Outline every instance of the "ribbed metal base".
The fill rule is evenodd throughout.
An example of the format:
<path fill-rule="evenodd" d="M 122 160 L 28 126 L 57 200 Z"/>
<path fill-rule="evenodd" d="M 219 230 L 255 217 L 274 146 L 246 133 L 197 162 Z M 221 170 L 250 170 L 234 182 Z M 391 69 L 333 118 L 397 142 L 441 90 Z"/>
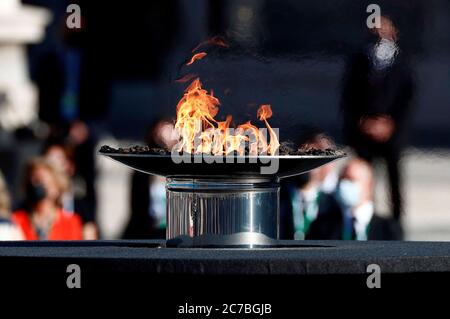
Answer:
<path fill-rule="evenodd" d="M 208 246 L 215 245 L 235 246 L 260 244 L 267 245 L 270 239 L 278 239 L 279 219 L 279 185 L 278 181 L 258 179 L 254 180 L 244 179 L 205 179 L 171 178 L 167 182 L 167 227 L 166 238 L 170 240 L 176 238 L 181 238 L 192 245 Z"/>

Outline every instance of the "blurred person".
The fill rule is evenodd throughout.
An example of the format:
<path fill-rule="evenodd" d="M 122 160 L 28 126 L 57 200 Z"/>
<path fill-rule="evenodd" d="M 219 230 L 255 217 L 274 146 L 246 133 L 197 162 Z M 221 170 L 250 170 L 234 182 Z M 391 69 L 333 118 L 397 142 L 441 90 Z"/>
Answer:
<path fill-rule="evenodd" d="M 56 168 L 60 169 L 62 173 L 69 177 L 69 181 L 68 186 L 62 197 L 62 204 L 64 211 L 77 213 L 81 218 L 83 223 L 83 238 L 87 240 L 93 240 L 98 239 L 98 229 L 95 221 L 91 219 L 92 213 L 90 209 L 92 206 L 86 191 L 86 185 L 83 179 L 76 175 L 75 166 L 70 151 L 67 146 L 60 142 L 51 140 L 46 143 L 43 149 L 42 155 L 50 162 L 54 164 Z"/>
<path fill-rule="evenodd" d="M 314 169 L 311 173 L 318 182 L 320 191 L 324 193 L 329 194 L 333 192 L 336 188 L 339 177 L 336 168 L 336 164 L 332 162 L 328 164 L 320 166 L 319 168 Z M 322 150 L 329 149 L 334 149 L 336 146 L 331 138 L 326 135 L 322 133 L 315 133 L 315 135 L 302 146 L 308 148 L 313 148 Z"/>
<path fill-rule="evenodd" d="M 166 218 L 166 201 L 165 178 L 153 176 L 139 172 L 133 172 L 131 183 L 131 216 L 124 233 L 122 237 L 126 239 L 134 239 L 165 238 Z M 146 144 L 152 148 L 164 148 L 169 150 L 179 141 L 173 123 L 166 120 L 160 120 L 151 126 L 146 136 Z"/>
<path fill-rule="evenodd" d="M 324 196 L 324 200 L 320 202 L 318 217 L 311 224 L 309 230 L 306 236 L 307 239 L 328 240 L 398 240 L 402 238 L 397 221 L 379 216 L 374 210 L 373 196 L 374 186 L 374 177 L 372 168 L 368 162 L 358 158 L 353 158 L 345 166 L 342 171 L 338 185 L 335 192 L 331 195 Z"/>
<path fill-rule="evenodd" d="M 280 239 L 305 239 L 305 236 L 309 229 L 310 224 L 317 218 L 319 203 L 321 195 L 320 188 L 320 181 L 317 174 L 313 174 L 312 171 L 289 179 L 289 180 L 282 183 L 280 197 Z"/>
<path fill-rule="evenodd" d="M 288 179 L 287 182 L 282 183 L 280 199 L 281 221 L 280 237 L 283 239 L 304 239 L 312 222 L 317 218 L 319 211 L 319 205 L 322 200 L 323 194 L 328 194 L 334 191 L 338 178 L 334 163 L 330 163 L 312 171 L 293 178 Z M 306 141 L 304 141 L 305 137 L 301 137 L 297 142 L 304 148 L 326 149 L 335 147 L 332 140 L 324 134 L 314 130 L 306 133 Z"/>
<path fill-rule="evenodd" d="M 20 229 L 11 221 L 10 216 L 10 203 L 11 203 L 8 189 L 2 174 L 0 173 L 0 241 L 11 240 L 23 240 L 24 238 L 22 233 Z"/>
<path fill-rule="evenodd" d="M 62 198 L 67 186 L 67 179 L 54 165 L 47 160 L 41 158 L 37 158 L 30 161 L 26 167 L 24 183 L 25 197 L 23 207 L 12 214 L 12 220 L 20 227 L 26 240 L 82 240 L 82 227 L 81 220 L 78 215 L 65 211 L 62 207 Z"/>
<path fill-rule="evenodd" d="M 374 28 L 372 32 L 375 39 L 364 52 L 356 54 L 351 60 L 347 69 L 344 84 L 341 104 L 344 115 L 344 132 L 348 145 L 352 147 L 359 156 L 372 163 L 377 158 L 383 159 L 386 163 L 389 180 L 392 216 L 399 221 L 403 208 L 401 186 L 400 157 L 404 147 L 408 123 L 410 119 L 411 107 L 414 88 L 412 72 L 404 52 L 400 50 L 399 41 L 399 33 L 392 20 L 387 17 L 382 16 L 380 28 Z"/>
<path fill-rule="evenodd" d="M 72 122 L 69 128 L 67 139 L 68 147 L 71 149 L 72 161 L 74 165 L 74 178 L 78 181 L 78 185 L 83 186 L 83 204 L 84 208 L 80 211 L 84 223 L 95 223 L 97 212 L 97 193 L 95 188 L 95 184 L 97 177 L 96 162 L 95 158 L 96 150 L 97 138 L 88 124 L 82 121 L 79 120 Z"/>

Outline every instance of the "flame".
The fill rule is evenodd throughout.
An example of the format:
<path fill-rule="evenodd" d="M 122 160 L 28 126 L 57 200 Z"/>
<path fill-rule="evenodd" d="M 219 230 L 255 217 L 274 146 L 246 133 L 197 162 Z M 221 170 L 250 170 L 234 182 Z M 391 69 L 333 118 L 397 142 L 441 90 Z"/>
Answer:
<path fill-rule="evenodd" d="M 199 48 L 205 45 L 210 45 L 217 46 L 225 48 L 228 48 L 229 46 L 223 38 L 219 36 L 215 36 L 201 43 L 195 47 L 192 51 L 192 53 L 196 52 Z"/>
<path fill-rule="evenodd" d="M 259 120 L 264 121 L 265 121 L 271 117 L 273 113 L 272 114 L 271 106 L 267 104 L 263 105 L 261 105 L 257 112 L 257 117 L 258 115 Z"/>
<path fill-rule="evenodd" d="M 190 60 L 186 65 L 188 66 L 193 64 L 196 60 L 199 60 L 203 58 L 208 54 L 204 52 L 199 52 L 201 53 L 194 54 Z"/>
<path fill-rule="evenodd" d="M 276 153 L 280 145 L 276 134 L 269 124 L 267 120 L 268 119 L 273 115 L 272 110 L 270 105 L 266 104 L 265 105 L 261 105 L 257 112 L 257 117 L 258 115 L 259 120 L 264 121 L 267 128 L 269 132 L 270 139 L 270 143 L 268 146 L 268 153 L 272 155 Z"/>
<path fill-rule="evenodd" d="M 218 98 L 214 97 L 213 93 L 203 89 L 200 79 L 196 78 L 185 91 L 183 96 L 177 106 L 177 119 L 175 126 L 180 135 L 180 143 L 177 144 L 177 151 L 181 151 L 194 154 L 200 154 L 225 155 L 235 152 L 243 157 L 246 153 L 246 146 L 248 146 L 248 154 L 252 156 L 256 156 L 260 153 L 275 154 L 279 145 L 277 137 L 266 120 L 273 114 L 269 105 L 263 105 L 258 111 L 258 115 L 259 119 L 264 121 L 268 129 L 270 138 L 270 143 L 269 145 L 263 133 L 255 126 L 250 121 L 237 127 L 232 135 L 229 131 L 232 118 L 229 114 L 225 121 L 217 121 L 214 117 L 218 114 L 220 102 Z"/>
<path fill-rule="evenodd" d="M 238 131 L 241 130 L 241 132 L 245 133 L 245 134 L 249 135 L 253 142 L 254 143 L 249 143 L 249 155 L 252 156 L 256 156 L 258 155 L 258 151 L 261 151 L 265 153 L 267 150 L 267 142 L 264 136 L 259 130 L 256 126 L 252 125 L 250 121 L 248 121 L 248 122 L 239 126 L 238 127 Z"/>
<path fill-rule="evenodd" d="M 181 142 L 179 151 L 182 150 L 189 153 L 199 153 L 203 150 L 194 148 L 196 139 L 201 138 L 205 138 L 205 135 L 199 137 L 198 134 L 201 133 L 204 128 L 208 126 L 212 128 L 215 122 L 214 117 L 218 112 L 219 100 L 202 88 L 199 78 L 196 78 L 185 91 L 184 95 L 177 105 L 177 121 L 175 126 L 180 132 Z"/>
<path fill-rule="evenodd" d="M 187 74 L 175 80 L 175 82 L 180 83 L 185 83 L 190 81 L 193 80 L 193 79 L 198 77 L 198 75 L 194 74 Z"/>
<path fill-rule="evenodd" d="M 279 145 L 277 136 L 267 121 L 272 115 L 272 110 L 270 105 L 261 105 L 257 112 L 258 119 L 264 121 L 269 133 L 270 143 L 268 143 L 265 134 L 249 121 L 247 123 L 239 125 L 233 132 L 230 127 L 233 118 L 228 114 L 225 121 L 217 121 L 214 117 L 218 114 L 220 102 L 214 95 L 212 89 L 208 94 L 208 91 L 202 88 L 202 83 L 197 76 L 186 89 L 183 96 L 178 103 L 177 108 L 177 119 L 175 125 L 180 137 L 180 141 L 175 147 L 175 151 L 196 154 L 226 155 L 236 153 L 241 156 L 245 156 L 247 148 L 249 156 L 256 156 L 259 154 L 269 154 L 273 155 L 277 153 Z M 218 37 L 214 37 L 205 43 L 221 46 L 228 46 L 222 38 Z M 193 55 L 187 65 L 190 65 L 196 61 L 201 59 L 207 55 L 204 51 Z M 193 75 L 189 74 L 177 80 L 177 82 L 183 82 L 192 80 Z"/>

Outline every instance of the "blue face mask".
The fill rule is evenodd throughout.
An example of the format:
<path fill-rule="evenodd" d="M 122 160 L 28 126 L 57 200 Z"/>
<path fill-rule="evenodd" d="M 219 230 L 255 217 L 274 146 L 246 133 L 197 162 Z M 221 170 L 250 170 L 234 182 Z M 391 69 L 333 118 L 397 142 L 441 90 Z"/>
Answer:
<path fill-rule="evenodd" d="M 361 194 L 361 190 L 359 186 L 355 183 L 347 179 L 342 179 L 339 183 L 336 195 L 337 195 L 337 200 L 343 205 L 349 208 L 351 208 L 355 206 L 360 202 Z"/>

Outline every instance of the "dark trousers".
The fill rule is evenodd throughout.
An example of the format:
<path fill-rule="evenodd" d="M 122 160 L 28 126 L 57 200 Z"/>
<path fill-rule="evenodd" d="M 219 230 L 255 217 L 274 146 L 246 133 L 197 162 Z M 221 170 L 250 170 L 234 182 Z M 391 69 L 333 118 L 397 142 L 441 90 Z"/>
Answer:
<path fill-rule="evenodd" d="M 385 162 L 388 175 L 388 179 L 390 191 L 390 199 L 392 216 L 395 220 L 399 221 L 401 218 L 403 210 L 402 185 L 401 162 L 400 164 L 402 148 L 397 145 L 397 143 L 386 143 L 382 144 L 369 141 L 365 141 L 364 143 L 359 143 L 353 146 L 356 153 L 362 158 L 373 164 L 375 160 L 379 159 Z"/>

